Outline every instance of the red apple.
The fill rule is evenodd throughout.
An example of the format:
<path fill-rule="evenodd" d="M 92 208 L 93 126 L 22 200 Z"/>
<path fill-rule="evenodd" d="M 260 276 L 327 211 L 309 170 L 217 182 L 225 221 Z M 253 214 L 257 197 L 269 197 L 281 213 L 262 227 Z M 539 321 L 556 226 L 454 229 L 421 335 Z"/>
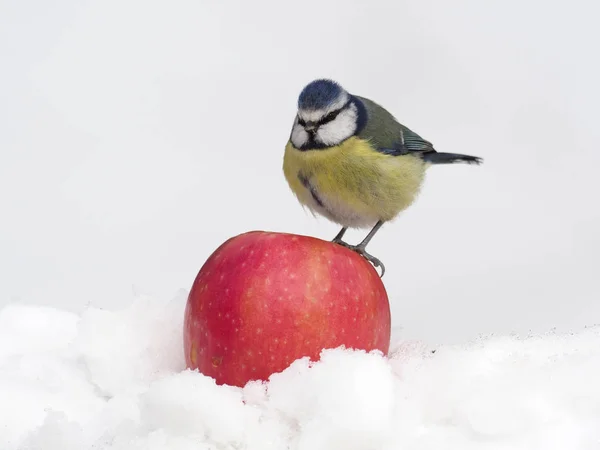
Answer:
<path fill-rule="evenodd" d="M 218 384 L 242 386 L 251 380 L 267 380 L 271 374 L 282 371 L 296 359 L 307 356 L 316 362 L 322 349 L 342 346 L 370 351 L 376 349 L 387 355 L 390 341 L 390 312 L 387 293 L 377 272 L 371 264 L 355 252 L 337 244 L 311 237 L 282 233 L 255 231 L 242 234 L 227 240 L 209 257 L 197 275 L 188 297 L 184 321 L 184 347 L 187 366 L 215 379 Z"/>

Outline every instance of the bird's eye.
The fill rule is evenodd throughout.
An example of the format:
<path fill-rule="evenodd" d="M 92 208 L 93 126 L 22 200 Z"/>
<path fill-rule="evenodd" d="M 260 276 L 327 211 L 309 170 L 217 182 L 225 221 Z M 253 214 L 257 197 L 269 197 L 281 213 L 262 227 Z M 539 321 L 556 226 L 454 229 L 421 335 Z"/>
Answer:
<path fill-rule="evenodd" d="M 337 110 L 331 112 L 325 116 L 319 121 L 321 125 L 322 124 L 325 124 L 334 120 L 340 112 L 342 110 Z"/>
<path fill-rule="evenodd" d="M 298 123 L 299 125 L 304 127 L 306 124 L 306 123 L 302 118 L 298 117 Z"/>

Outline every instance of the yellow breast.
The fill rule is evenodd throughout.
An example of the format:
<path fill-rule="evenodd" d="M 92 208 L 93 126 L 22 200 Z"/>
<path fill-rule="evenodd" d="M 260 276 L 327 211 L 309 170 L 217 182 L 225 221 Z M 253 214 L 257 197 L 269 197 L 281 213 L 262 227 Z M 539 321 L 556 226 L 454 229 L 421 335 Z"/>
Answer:
<path fill-rule="evenodd" d="M 302 204 L 338 223 L 352 227 L 362 227 L 371 226 L 377 220 L 390 220 L 412 203 L 419 191 L 427 165 L 419 158 L 411 155 L 397 156 L 387 155 L 373 149 L 368 141 L 353 136 L 340 145 L 324 149 L 301 151 L 295 148 L 291 142 L 286 145 L 283 166 L 283 171 L 291 189 Z"/>

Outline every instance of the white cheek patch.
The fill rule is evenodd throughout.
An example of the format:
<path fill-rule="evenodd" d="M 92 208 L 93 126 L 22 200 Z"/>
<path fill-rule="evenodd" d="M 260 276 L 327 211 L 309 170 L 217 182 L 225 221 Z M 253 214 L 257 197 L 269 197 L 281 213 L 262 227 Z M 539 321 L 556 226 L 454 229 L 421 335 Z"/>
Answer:
<path fill-rule="evenodd" d="M 317 140 L 323 144 L 329 146 L 337 145 L 338 144 L 350 137 L 355 133 L 357 125 L 357 110 L 355 105 L 351 105 L 350 107 L 340 112 L 336 118 L 332 121 L 319 127 L 316 136 Z"/>
<path fill-rule="evenodd" d="M 291 139 L 292 143 L 296 148 L 300 148 L 307 143 L 309 138 L 308 134 L 303 127 L 296 123 L 295 123 L 292 130 Z"/>

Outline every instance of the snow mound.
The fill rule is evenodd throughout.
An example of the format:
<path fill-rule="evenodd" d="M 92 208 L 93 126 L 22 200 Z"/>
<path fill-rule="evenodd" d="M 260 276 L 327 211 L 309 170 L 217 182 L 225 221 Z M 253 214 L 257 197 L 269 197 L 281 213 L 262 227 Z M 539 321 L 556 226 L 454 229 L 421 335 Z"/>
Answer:
<path fill-rule="evenodd" d="M 440 346 L 433 351 L 418 342 L 395 341 L 389 359 L 375 353 L 337 349 L 324 351 L 319 363 L 301 359 L 265 383 L 253 382 L 242 388 L 216 385 L 212 379 L 185 369 L 181 333 L 186 296 L 183 292 L 169 303 L 139 297 L 128 308 L 114 312 L 89 308 L 81 316 L 51 308 L 12 304 L 0 310 L 0 442 L 1 450 L 160 449 L 178 450 L 241 449 L 255 450 L 296 449 L 300 450 L 445 449 L 600 449 L 600 330 L 592 327 L 570 335 L 551 334 L 521 338 L 509 336 L 483 338 L 462 346 Z"/>

